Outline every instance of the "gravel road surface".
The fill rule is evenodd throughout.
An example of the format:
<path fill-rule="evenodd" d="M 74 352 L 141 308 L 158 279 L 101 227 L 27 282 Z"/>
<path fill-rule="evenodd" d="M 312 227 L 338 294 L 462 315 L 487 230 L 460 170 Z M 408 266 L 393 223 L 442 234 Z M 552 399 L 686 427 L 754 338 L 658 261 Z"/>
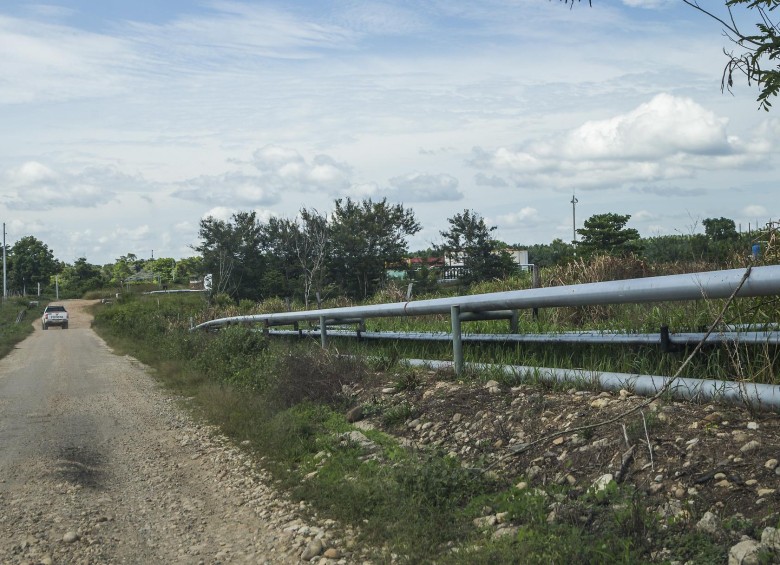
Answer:
<path fill-rule="evenodd" d="M 150 376 L 146 367 L 133 358 L 116 356 L 91 329 L 85 301 L 66 301 L 70 316 L 70 329 L 53 328 L 44 332 L 36 322 L 36 331 L 0 363 L 0 563 L 298 563 L 304 553 L 315 562 L 346 563 L 331 531 L 336 525 L 328 521 L 313 527 L 300 518 L 303 509 L 272 489 L 271 480 L 240 451 L 212 429 L 196 424 Z"/>

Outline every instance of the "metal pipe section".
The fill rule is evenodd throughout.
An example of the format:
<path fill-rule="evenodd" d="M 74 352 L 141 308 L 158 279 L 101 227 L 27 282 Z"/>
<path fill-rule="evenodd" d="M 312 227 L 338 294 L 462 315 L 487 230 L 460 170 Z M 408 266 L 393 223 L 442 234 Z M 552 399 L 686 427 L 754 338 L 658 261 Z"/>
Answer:
<path fill-rule="evenodd" d="M 661 345 L 661 334 L 639 334 L 588 332 L 569 332 L 557 334 L 461 334 L 461 342 L 533 343 L 556 344 L 607 344 L 630 345 Z M 704 343 L 715 345 L 726 343 L 753 345 L 780 345 L 780 332 L 725 332 L 710 334 Z M 360 332 L 360 339 L 387 339 L 413 341 L 448 342 L 452 340 L 452 335 L 447 332 Z M 705 333 L 679 333 L 669 335 L 671 344 L 694 345 L 704 338 Z M 270 335 L 302 335 L 319 336 L 319 330 L 300 331 L 284 330 L 272 330 Z M 329 336 L 344 337 L 358 337 L 354 330 L 331 330 L 327 332 Z"/>
<path fill-rule="evenodd" d="M 564 307 L 727 298 L 739 285 L 745 273 L 744 269 L 727 270 L 643 278 L 565 286 L 500 292 L 476 295 L 385 304 L 223 318 L 201 323 L 197 328 L 219 327 L 229 323 L 259 323 L 267 319 L 278 322 L 292 323 L 305 320 L 319 320 L 322 315 L 330 319 L 347 318 L 397 317 L 441 314 L 449 314 L 451 306 L 459 306 L 462 313 L 535 308 Z M 742 297 L 768 296 L 780 294 L 780 266 L 753 267 L 749 277 L 736 296 Z"/>
<path fill-rule="evenodd" d="M 604 390 L 617 391 L 625 389 L 642 396 L 654 396 L 673 379 L 665 376 L 589 371 L 578 369 L 565 369 L 522 366 L 468 363 L 463 367 L 478 370 L 498 370 L 509 376 L 517 378 L 521 381 L 540 381 L 558 383 L 585 383 L 590 386 L 595 385 Z M 710 379 L 676 378 L 668 390 L 672 397 L 689 401 L 702 402 L 714 401 L 744 406 L 757 410 L 780 411 L 780 386 L 763 384 L 716 380 Z M 454 363 L 447 361 L 425 360 L 406 360 L 410 366 L 423 366 L 435 369 L 452 368 Z"/>

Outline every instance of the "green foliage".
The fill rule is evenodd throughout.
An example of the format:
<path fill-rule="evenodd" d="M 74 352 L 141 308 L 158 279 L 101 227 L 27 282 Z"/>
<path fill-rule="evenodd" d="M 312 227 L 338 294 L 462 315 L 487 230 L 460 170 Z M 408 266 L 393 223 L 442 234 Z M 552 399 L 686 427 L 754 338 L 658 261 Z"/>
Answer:
<path fill-rule="evenodd" d="M 47 286 L 52 276 L 58 272 L 59 268 L 52 251 L 45 243 L 32 236 L 25 236 L 16 242 L 11 248 L 7 258 L 9 265 L 8 279 L 9 289 L 21 293 L 25 287 L 28 293 L 40 283 L 43 287 Z"/>
<path fill-rule="evenodd" d="M 203 269 L 213 275 L 213 288 L 215 292 L 232 294 L 239 298 L 258 299 L 262 297 L 260 284 L 265 265 L 264 256 L 258 252 L 261 246 L 262 228 L 255 211 L 235 213 L 228 222 L 210 216 L 201 220 L 199 234 L 200 244 L 193 248 L 203 256 Z"/>
<path fill-rule="evenodd" d="M 542 267 L 564 264 L 574 259 L 575 255 L 575 246 L 556 237 L 550 244 L 536 244 L 528 247 L 529 257 L 529 262 Z"/>
<path fill-rule="evenodd" d="M 267 341 L 261 333 L 244 326 L 231 326 L 213 334 L 207 334 L 207 339 L 202 340 L 200 351 L 194 353 L 194 367 L 218 382 L 233 384 L 243 388 L 263 389 L 267 386 L 270 377 L 267 371 L 268 364 L 265 358 L 268 347 Z"/>
<path fill-rule="evenodd" d="M 450 225 L 449 230 L 440 232 L 445 242 L 437 250 L 445 255 L 445 262 L 449 263 L 462 261 L 464 269 L 460 279 L 461 284 L 469 285 L 478 281 L 503 278 L 516 271 L 517 267 L 507 252 L 503 250 L 500 242 L 490 237 L 491 232 L 498 228 L 494 226 L 488 227 L 483 217 L 471 210 L 466 209 L 463 213 L 457 213 L 447 220 Z"/>
<path fill-rule="evenodd" d="M 102 288 L 107 285 L 109 281 L 99 266 L 88 263 L 86 259 L 82 257 L 76 260 L 75 265 L 65 265 L 58 277 L 58 282 L 60 290 L 60 296 L 63 298 L 71 298 L 82 297 L 85 293 Z"/>
<path fill-rule="evenodd" d="M 377 203 L 369 199 L 358 202 L 349 199 L 337 199 L 331 218 L 331 240 L 328 270 L 331 278 L 347 296 L 366 299 L 380 288 L 385 280 L 385 270 L 388 265 L 401 263 L 408 249 L 406 237 L 420 231 L 421 226 L 415 219 L 413 212 L 400 204 L 392 205 L 385 199 Z"/>
<path fill-rule="evenodd" d="M 770 98 L 777 96 L 780 91 L 780 33 L 778 33 L 778 21 L 773 18 L 773 11 L 780 6 L 780 0 L 727 0 L 725 4 L 729 12 L 728 16 L 719 17 L 691 0 L 683 0 L 689 5 L 718 21 L 723 27 L 725 36 L 742 51 L 738 53 L 728 52 L 729 60 L 723 73 L 722 88 L 730 90 L 733 86 L 735 73 L 745 75 L 748 84 L 756 83 L 760 91 L 757 99 L 760 107 L 767 111 L 771 108 Z M 734 18 L 731 11 L 739 6 L 754 12 L 756 30 L 752 33 L 744 32 L 737 22 L 745 18 Z"/>
<path fill-rule="evenodd" d="M 45 305 L 33 306 L 29 306 L 28 300 L 20 299 L 10 299 L 3 301 L 0 305 L 0 358 L 4 357 L 13 349 L 16 344 L 20 342 L 33 332 L 33 326 L 30 320 L 41 315 Z M 24 312 L 22 322 L 16 323 L 17 316 Z"/>
<path fill-rule="evenodd" d="M 631 216 L 611 213 L 593 215 L 584 222 L 584 227 L 576 230 L 581 237 L 577 244 L 577 248 L 587 255 L 602 253 L 612 255 L 625 255 L 638 252 L 641 248 L 639 232 L 632 228 L 626 228 L 625 226 Z"/>

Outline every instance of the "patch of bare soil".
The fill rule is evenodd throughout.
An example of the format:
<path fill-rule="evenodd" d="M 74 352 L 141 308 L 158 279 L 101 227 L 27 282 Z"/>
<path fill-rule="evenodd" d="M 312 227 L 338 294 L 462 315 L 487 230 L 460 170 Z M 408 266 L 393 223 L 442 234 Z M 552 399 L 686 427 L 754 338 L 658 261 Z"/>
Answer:
<path fill-rule="evenodd" d="M 378 402 L 384 407 L 379 415 L 367 418 L 368 424 L 399 437 L 408 445 L 434 447 L 458 457 L 466 466 L 487 469 L 524 489 L 553 483 L 572 487 L 575 495 L 609 479 L 634 486 L 645 498 L 646 507 L 664 517 L 690 521 L 692 528 L 707 511 L 716 515 L 736 544 L 745 531 L 728 531 L 729 525 L 752 523 L 751 533 L 759 537 L 763 528 L 778 526 L 780 493 L 780 417 L 775 413 L 754 413 L 744 407 L 659 400 L 613 424 L 576 433 L 575 428 L 606 421 L 647 400 L 626 390 L 615 393 L 577 390 L 555 391 L 532 385 L 505 387 L 494 381 L 486 383 L 458 382 L 450 376 L 430 371 L 418 385 L 398 392 L 393 383 L 359 393 L 363 402 Z M 402 406 L 414 415 L 403 423 L 385 426 L 382 415 Z M 555 432 L 572 431 L 524 451 L 525 445 Z"/>

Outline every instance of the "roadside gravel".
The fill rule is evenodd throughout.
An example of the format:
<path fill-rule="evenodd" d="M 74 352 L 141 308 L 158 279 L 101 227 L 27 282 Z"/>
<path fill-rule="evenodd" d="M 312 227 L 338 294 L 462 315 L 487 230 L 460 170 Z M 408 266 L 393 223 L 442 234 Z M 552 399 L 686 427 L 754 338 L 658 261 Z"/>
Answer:
<path fill-rule="evenodd" d="M 352 539 L 342 537 L 334 521 L 309 524 L 304 516 L 314 516 L 276 490 L 269 476 L 244 453 L 212 428 L 198 424 L 152 379 L 146 367 L 133 358 L 116 356 L 91 329 L 85 301 L 67 301 L 71 329 L 38 330 L 0 363 L 0 563 L 296 563 L 301 562 L 348 563 L 356 558 L 346 550 Z"/>

